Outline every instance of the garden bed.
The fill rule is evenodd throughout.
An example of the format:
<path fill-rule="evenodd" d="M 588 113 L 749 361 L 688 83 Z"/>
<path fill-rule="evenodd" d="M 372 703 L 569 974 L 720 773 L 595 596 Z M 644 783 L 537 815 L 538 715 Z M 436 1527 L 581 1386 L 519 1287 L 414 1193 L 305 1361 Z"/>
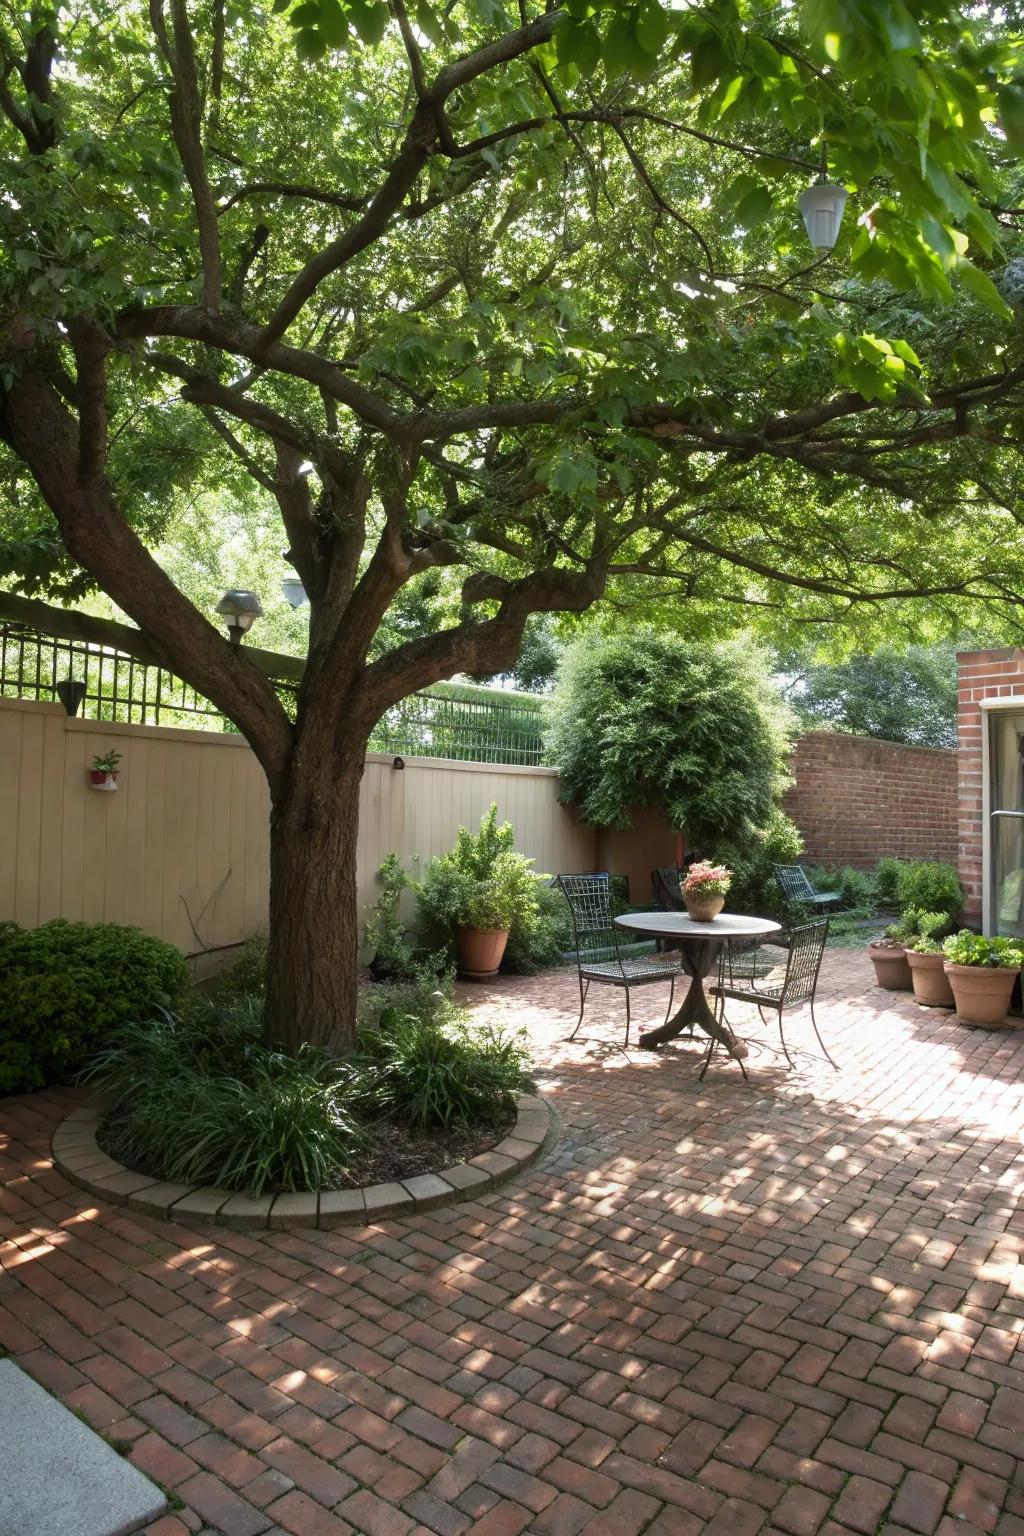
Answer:
<path fill-rule="evenodd" d="M 188 1225 L 211 1222 L 238 1229 L 302 1228 L 362 1225 L 390 1216 L 403 1216 L 444 1204 L 482 1196 L 536 1161 L 554 1136 L 555 1118 L 544 1100 L 533 1094 L 520 1094 L 509 1132 L 490 1148 L 451 1165 L 413 1175 L 395 1169 L 391 1178 L 378 1178 L 365 1186 L 306 1193 L 267 1193 L 257 1197 L 212 1186 L 178 1183 L 129 1169 L 105 1152 L 97 1139 L 106 1107 L 99 1097 L 73 1111 L 58 1127 L 53 1140 L 54 1163 L 70 1180 L 98 1198 Z M 454 1148 L 455 1143 L 434 1135 L 434 1146 Z"/>

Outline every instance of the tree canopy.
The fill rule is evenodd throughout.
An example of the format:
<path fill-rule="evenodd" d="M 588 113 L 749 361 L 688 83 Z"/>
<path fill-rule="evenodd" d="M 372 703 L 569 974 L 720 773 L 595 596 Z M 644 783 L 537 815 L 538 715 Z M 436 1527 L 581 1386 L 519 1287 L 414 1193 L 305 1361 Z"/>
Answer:
<path fill-rule="evenodd" d="M 787 9 L 723 0 L 674 9 L 646 0 L 507 8 L 498 0 L 298 0 L 157 0 L 59 11 L 36 1 L 0 8 L 0 482 L 5 504 L 0 569 L 8 583 L 74 597 L 94 582 L 139 625 L 153 651 L 236 722 L 265 766 L 274 807 L 270 1015 L 348 1012 L 355 971 L 325 945 L 326 911 L 339 932 L 355 930 L 350 810 L 372 724 L 401 696 L 452 673 L 509 673 L 531 614 L 659 608 L 711 634 L 758 622 L 780 633 L 851 619 L 869 630 L 894 603 L 904 624 L 1011 623 L 1022 574 L 1018 430 L 1024 372 L 1016 307 L 1022 291 L 1016 154 L 1024 137 L 1020 36 L 1002 12 L 961 12 L 946 0 L 813 0 Z M 207 517 L 211 492 L 275 518 L 310 599 L 308 655 L 296 713 L 152 557 L 168 527 Z M 820 173 L 842 184 L 850 199 L 834 253 L 810 251 L 795 199 Z"/>
<path fill-rule="evenodd" d="M 872 654 L 857 654 L 842 662 L 806 665 L 792 675 L 786 692 L 804 728 L 845 731 L 896 742 L 940 748 L 955 748 L 957 740 L 958 676 L 955 649 L 949 645 L 882 647 Z"/>

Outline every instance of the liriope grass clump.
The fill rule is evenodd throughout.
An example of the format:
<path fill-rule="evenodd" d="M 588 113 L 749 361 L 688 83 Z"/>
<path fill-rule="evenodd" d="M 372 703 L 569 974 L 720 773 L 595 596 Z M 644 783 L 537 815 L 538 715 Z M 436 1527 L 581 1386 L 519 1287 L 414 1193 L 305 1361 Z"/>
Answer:
<path fill-rule="evenodd" d="M 85 1076 L 111 1097 L 100 1139 L 106 1150 L 122 1163 L 165 1179 L 260 1194 L 339 1188 L 350 1182 L 349 1169 L 371 1158 L 380 1127 L 398 1125 L 422 1133 L 503 1126 L 514 1111 L 516 1093 L 528 1083 L 528 1055 L 521 1039 L 492 1029 L 474 1029 L 452 1000 L 450 982 L 424 976 L 409 984 L 368 988 L 362 999 L 356 1052 L 342 1056 L 309 1046 L 291 1052 L 265 1039 L 262 997 L 224 991 L 148 1021 L 126 1024 L 95 1054 Z"/>

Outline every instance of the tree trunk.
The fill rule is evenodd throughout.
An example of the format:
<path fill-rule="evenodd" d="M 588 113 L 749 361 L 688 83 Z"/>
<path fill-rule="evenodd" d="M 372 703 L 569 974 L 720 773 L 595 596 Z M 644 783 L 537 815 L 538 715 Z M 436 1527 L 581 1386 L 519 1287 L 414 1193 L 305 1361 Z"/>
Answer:
<path fill-rule="evenodd" d="M 271 873 L 267 1009 L 267 1035 L 293 1049 L 305 1042 L 345 1051 L 354 1044 L 357 985 L 358 918 L 356 874 L 360 782 L 364 766 L 364 747 L 360 741 L 357 755 L 348 746 L 340 770 L 337 752 L 296 752 L 284 792 L 273 802 L 270 835 Z"/>

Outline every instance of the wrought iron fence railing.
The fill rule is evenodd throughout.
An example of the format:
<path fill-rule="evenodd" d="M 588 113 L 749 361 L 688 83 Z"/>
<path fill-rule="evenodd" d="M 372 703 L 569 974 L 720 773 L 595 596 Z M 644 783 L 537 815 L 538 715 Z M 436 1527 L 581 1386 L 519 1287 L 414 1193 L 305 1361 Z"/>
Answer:
<path fill-rule="evenodd" d="M 60 636 L 4 619 L 0 623 L 0 697 L 63 702 L 69 713 L 100 721 L 232 731 L 236 728 L 191 686 L 159 666 L 102 643 Z M 537 765 L 542 757 L 542 701 L 495 691 L 494 699 L 479 697 L 483 691 L 438 685 L 401 701 L 374 728 L 369 749 L 404 756 L 427 756 L 506 764 Z M 280 678 L 274 683 L 290 711 L 294 708 L 296 684 Z"/>

